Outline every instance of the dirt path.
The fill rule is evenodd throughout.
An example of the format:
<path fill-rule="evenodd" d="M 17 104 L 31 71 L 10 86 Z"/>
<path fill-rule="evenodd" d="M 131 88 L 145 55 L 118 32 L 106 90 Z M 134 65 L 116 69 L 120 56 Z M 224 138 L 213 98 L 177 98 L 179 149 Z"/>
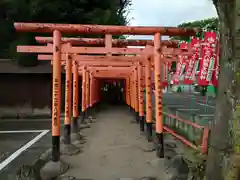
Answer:
<path fill-rule="evenodd" d="M 82 153 L 76 156 L 68 157 L 70 156 L 63 157 L 63 160 L 71 165 L 71 169 L 65 174 L 81 179 L 106 180 L 117 180 L 123 178 L 128 178 L 139 179 L 146 176 L 158 177 L 156 178 L 160 180 L 165 179 L 164 168 L 164 160 L 158 160 L 156 157 L 155 152 L 144 152 L 143 149 L 147 146 L 146 138 L 142 135 L 140 135 L 139 126 L 136 124 L 131 124 L 131 121 L 134 117 L 124 108 L 112 107 L 114 108 L 105 110 L 97 116 L 96 123 L 92 124 L 90 129 L 84 130 L 84 134 L 87 135 L 87 142 L 84 146 Z"/>

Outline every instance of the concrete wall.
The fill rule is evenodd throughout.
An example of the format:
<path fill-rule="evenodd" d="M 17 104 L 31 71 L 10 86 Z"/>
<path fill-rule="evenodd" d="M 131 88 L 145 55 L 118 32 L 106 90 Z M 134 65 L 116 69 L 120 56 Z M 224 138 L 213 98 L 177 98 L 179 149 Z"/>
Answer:
<path fill-rule="evenodd" d="M 45 115 L 51 115 L 51 74 L 26 74 L 22 73 L 18 74 L 2 73 L 0 76 L 0 117 L 20 116 Z"/>
<path fill-rule="evenodd" d="M 22 117 L 31 116 L 51 116 L 52 97 L 52 67 L 50 62 L 44 61 L 39 61 L 38 66 L 28 67 L 23 67 L 11 60 L 4 59 L 0 59 L 0 118 L 5 117 L 14 117 L 14 118 L 18 116 Z M 65 87 L 65 72 L 62 66 L 62 93 L 61 112 L 64 113 Z M 79 104 L 81 104 L 81 77 L 79 77 Z M 79 110 L 82 108 L 79 106 Z"/>
<path fill-rule="evenodd" d="M 31 73 L 27 74 L 23 73 L 1 73 L 0 76 L 0 118 L 31 118 L 46 117 L 51 118 L 52 98 L 52 73 L 36 73 L 38 74 Z M 62 74 L 62 79 L 61 102 L 61 113 L 64 113 L 65 99 L 65 74 Z M 79 77 L 79 113 L 81 110 L 81 77 Z"/>

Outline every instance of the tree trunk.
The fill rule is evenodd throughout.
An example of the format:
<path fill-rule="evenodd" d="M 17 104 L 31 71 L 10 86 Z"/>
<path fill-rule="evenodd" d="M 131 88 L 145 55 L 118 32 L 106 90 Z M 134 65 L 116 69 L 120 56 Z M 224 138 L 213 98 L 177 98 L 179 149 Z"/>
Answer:
<path fill-rule="evenodd" d="M 214 0 L 217 1 L 215 4 L 219 17 L 220 23 L 221 47 L 220 62 L 220 68 L 219 85 L 216 103 L 216 109 L 212 128 L 209 152 L 207 160 L 206 175 L 206 180 L 238 179 L 238 170 L 239 168 L 237 164 L 240 164 L 239 159 L 237 156 L 240 151 L 239 147 L 240 143 L 239 125 L 238 118 L 240 117 L 240 113 L 236 105 L 236 104 L 240 99 L 240 75 L 238 79 L 238 72 L 240 72 L 240 45 L 239 31 L 235 31 L 240 28 L 239 23 L 236 23 L 239 19 L 236 13 L 236 7 L 240 5 L 235 3 L 236 0 Z M 239 44 L 239 47 L 235 46 Z"/>

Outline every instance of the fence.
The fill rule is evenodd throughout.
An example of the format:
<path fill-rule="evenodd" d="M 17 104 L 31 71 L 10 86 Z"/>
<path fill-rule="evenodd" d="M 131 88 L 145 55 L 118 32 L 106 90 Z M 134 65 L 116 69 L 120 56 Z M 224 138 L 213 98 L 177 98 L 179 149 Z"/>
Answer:
<path fill-rule="evenodd" d="M 167 112 L 168 110 L 167 106 L 163 106 L 164 113 L 163 111 L 164 130 L 179 140 L 187 146 L 199 151 L 204 154 L 207 153 L 208 147 L 208 142 L 210 131 L 209 127 L 209 123 L 203 122 L 204 119 L 201 118 L 197 116 L 190 116 L 186 114 L 176 111 L 178 110 Z M 154 96 L 153 94 L 152 99 L 152 110 L 153 120 L 156 120 L 155 119 Z M 180 117 L 183 116 L 184 118 Z"/>

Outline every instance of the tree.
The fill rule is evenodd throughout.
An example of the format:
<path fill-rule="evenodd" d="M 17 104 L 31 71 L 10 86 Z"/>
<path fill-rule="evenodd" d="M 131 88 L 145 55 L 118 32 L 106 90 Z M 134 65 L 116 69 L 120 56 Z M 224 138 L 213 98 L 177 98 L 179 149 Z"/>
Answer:
<path fill-rule="evenodd" d="M 216 8 L 218 14 L 218 18 L 213 18 L 201 21 L 189 22 L 179 25 L 179 27 L 201 27 L 208 30 L 216 30 L 218 26 L 219 28 L 221 40 L 220 44 L 221 44 L 219 84 L 216 102 L 216 106 L 213 123 L 212 124 L 209 152 L 207 157 L 206 176 L 206 180 L 240 179 L 240 159 L 239 155 L 240 151 L 240 137 L 239 126 L 240 110 L 239 106 L 240 98 L 240 35 L 240 2 L 236 0 L 213 0 L 213 3 Z M 176 37 L 171 39 L 188 40 L 187 38 Z"/>
<path fill-rule="evenodd" d="M 178 27 L 189 28 L 202 28 L 203 30 L 210 31 L 218 31 L 219 23 L 219 19 L 215 17 L 211 18 L 207 18 L 209 19 L 200 20 L 191 22 L 186 22 L 179 25 L 178 26 Z M 180 40 L 189 41 L 189 37 L 179 36 L 175 36 L 170 38 L 173 40 Z M 198 35 L 201 36 L 201 34 Z"/>
<path fill-rule="evenodd" d="M 13 26 L 13 22 L 17 21 L 26 22 L 37 22 L 60 23 L 83 24 L 94 24 L 117 25 L 126 25 L 128 22 L 127 16 L 128 8 L 131 4 L 131 0 L 67 0 L 50 0 L 52 1 L 44 0 L 31 0 L 33 1 L 25 0 L 2 0 L 0 3 L 0 34 L 1 38 L 0 49 L 0 57 L 5 58 L 10 58 L 17 59 L 21 64 L 30 65 L 35 65 L 37 62 L 35 57 L 27 55 L 20 54 L 16 54 L 15 49 L 16 44 L 32 44 L 36 43 L 34 40 L 34 36 L 39 34 L 25 34 L 21 33 L 21 37 L 15 32 Z M 29 62 L 26 61 L 29 59 Z"/>
<path fill-rule="evenodd" d="M 240 144 L 239 123 L 239 119 L 240 115 L 239 111 L 240 89 L 240 80 L 239 76 L 240 70 L 240 40 L 239 35 L 240 23 L 239 25 L 240 17 L 240 5 L 238 0 L 212 0 L 215 6 L 219 17 L 220 27 L 221 44 L 220 65 L 219 85 L 216 102 L 216 106 L 211 134 L 209 153 L 207 159 L 206 176 L 206 180 L 239 179 L 240 170 L 239 161 L 239 148 Z"/>

